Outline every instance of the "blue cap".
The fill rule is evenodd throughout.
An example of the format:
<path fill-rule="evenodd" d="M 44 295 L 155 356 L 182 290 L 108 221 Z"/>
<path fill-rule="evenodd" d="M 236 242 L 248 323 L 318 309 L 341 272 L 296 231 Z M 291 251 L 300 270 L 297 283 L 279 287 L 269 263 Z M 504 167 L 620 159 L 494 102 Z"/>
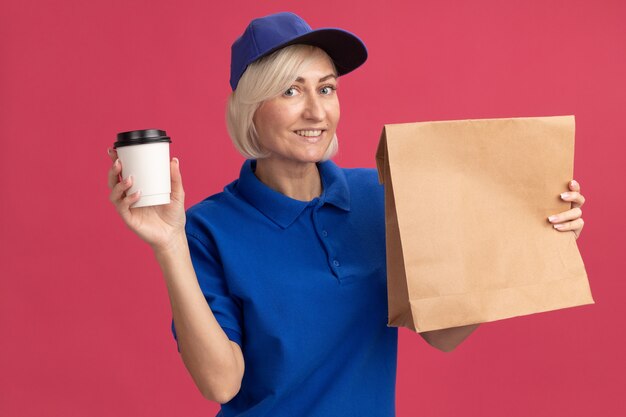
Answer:
<path fill-rule="evenodd" d="M 316 46 L 324 50 L 333 60 L 339 75 L 343 75 L 355 69 L 364 63 L 367 58 L 367 50 L 363 42 L 355 35 L 347 31 L 336 28 L 323 28 L 314 30 L 301 18 L 292 12 L 281 12 L 252 20 L 243 33 L 233 44 L 231 48 L 231 70 L 230 83 L 234 92 L 239 81 L 249 64 L 285 46 L 296 44 L 306 44 Z"/>

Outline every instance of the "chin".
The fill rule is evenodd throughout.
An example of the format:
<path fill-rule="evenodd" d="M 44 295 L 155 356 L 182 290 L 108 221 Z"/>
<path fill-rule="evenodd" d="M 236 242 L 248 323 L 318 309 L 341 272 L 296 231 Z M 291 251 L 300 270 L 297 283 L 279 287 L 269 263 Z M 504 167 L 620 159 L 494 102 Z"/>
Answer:
<path fill-rule="evenodd" d="M 322 161 L 325 153 L 325 151 L 318 154 L 312 155 L 308 155 L 303 158 L 304 161 L 308 162 L 317 163 Z"/>
<path fill-rule="evenodd" d="M 323 147 L 311 149 L 293 149 L 291 153 L 274 154 L 274 158 L 279 159 L 288 160 L 295 163 L 300 163 L 304 164 L 311 163 L 317 163 L 322 161 L 330 143 Z"/>

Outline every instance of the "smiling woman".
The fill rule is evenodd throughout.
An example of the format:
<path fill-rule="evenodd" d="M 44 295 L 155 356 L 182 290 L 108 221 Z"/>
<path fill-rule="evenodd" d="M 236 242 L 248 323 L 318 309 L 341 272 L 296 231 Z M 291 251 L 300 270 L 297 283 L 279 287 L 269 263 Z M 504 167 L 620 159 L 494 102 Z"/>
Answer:
<path fill-rule="evenodd" d="M 206 398 L 224 403 L 221 415 L 278 416 L 393 416 L 397 349 L 397 329 L 387 327 L 383 188 L 374 169 L 343 169 L 330 160 L 337 150 L 336 131 L 340 116 L 337 78 L 361 66 L 368 56 L 364 44 L 355 35 L 340 29 L 312 29 L 301 18 L 291 13 L 280 13 L 253 20 L 240 38 L 233 43 L 231 61 L 231 92 L 227 110 L 228 131 L 235 146 L 245 158 L 239 177 L 216 195 L 211 196 L 187 210 L 183 252 L 160 257 L 168 283 L 180 280 L 180 259 L 190 256 L 199 286 L 209 308 L 197 301 L 195 293 L 173 300 L 173 332 L 178 341 L 183 361 Z M 222 331 L 215 331 L 216 321 Z"/>

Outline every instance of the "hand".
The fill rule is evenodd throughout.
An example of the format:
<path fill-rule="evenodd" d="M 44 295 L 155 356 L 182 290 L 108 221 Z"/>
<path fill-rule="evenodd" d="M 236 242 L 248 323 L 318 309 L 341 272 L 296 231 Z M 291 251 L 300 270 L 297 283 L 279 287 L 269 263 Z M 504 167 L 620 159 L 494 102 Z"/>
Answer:
<path fill-rule="evenodd" d="M 171 188 L 171 204 L 133 208 L 129 208 L 132 204 L 139 200 L 141 189 L 130 195 L 126 195 L 126 191 L 132 186 L 132 176 L 123 182 L 121 176 L 122 166 L 115 149 L 108 149 L 109 157 L 115 162 L 108 173 L 108 185 L 111 190 L 110 201 L 115 205 L 116 209 L 128 227 L 155 250 L 164 250 L 178 242 L 180 237 L 185 235 L 184 227 L 186 220 L 184 205 L 184 193 L 178 158 L 173 158 L 170 162 Z"/>
<path fill-rule="evenodd" d="M 560 194 L 563 200 L 572 202 L 572 208 L 564 212 L 553 215 L 548 217 L 548 221 L 552 223 L 554 228 L 559 231 L 573 231 L 577 240 L 583 228 L 584 224 L 582 217 L 582 206 L 585 202 L 585 198 L 580 192 L 580 185 L 573 179 L 569 184 L 569 188 L 571 191 Z"/>

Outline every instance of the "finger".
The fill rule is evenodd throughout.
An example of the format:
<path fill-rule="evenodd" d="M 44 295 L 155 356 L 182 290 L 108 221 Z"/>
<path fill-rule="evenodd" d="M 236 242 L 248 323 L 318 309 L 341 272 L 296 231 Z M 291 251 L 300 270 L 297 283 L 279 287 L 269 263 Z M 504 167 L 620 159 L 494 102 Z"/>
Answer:
<path fill-rule="evenodd" d="M 580 207 L 576 207 L 571 209 L 564 212 L 549 216 L 548 219 L 551 223 L 555 224 L 564 222 L 574 220 L 582 216 L 582 211 Z"/>
<path fill-rule="evenodd" d="M 121 202 L 118 206 L 118 211 L 126 223 L 129 224 L 132 214 L 130 210 L 130 206 L 139 200 L 141 196 L 141 190 L 137 190 L 137 191 L 131 194 L 124 197 Z"/>
<path fill-rule="evenodd" d="M 110 200 L 114 205 L 118 206 L 122 199 L 126 197 L 126 192 L 132 185 L 133 180 L 131 175 L 129 177 L 115 185 L 112 190 L 110 194 Z"/>
<path fill-rule="evenodd" d="M 559 231 L 572 231 L 572 230 L 580 232 L 580 231 L 584 225 L 584 222 L 582 218 L 578 218 L 578 219 L 568 222 L 556 224 L 553 225 L 554 228 Z"/>
<path fill-rule="evenodd" d="M 173 158 L 170 163 L 171 185 L 171 189 L 172 197 L 178 201 L 184 201 L 184 191 L 182 181 L 182 177 L 180 171 L 180 164 L 178 158 Z"/>
<path fill-rule="evenodd" d="M 569 189 L 572 191 L 575 191 L 580 192 L 580 184 L 575 180 L 571 180 L 568 185 L 569 185 Z"/>
<path fill-rule="evenodd" d="M 108 172 L 108 187 L 112 189 L 117 184 L 121 181 L 119 176 L 121 172 L 121 161 L 118 160 L 120 159 L 116 159 L 111 168 Z"/>
<path fill-rule="evenodd" d="M 568 192 L 565 192 L 560 195 L 562 200 L 572 202 L 572 207 L 580 207 L 584 204 L 585 200 L 584 196 L 578 192 L 572 191 Z"/>
<path fill-rule="evenodd" d="M 108 155 L 114 162 L 118 157 L 116 149 L 112 148 L 108 148 L 107 151 Z"/>

